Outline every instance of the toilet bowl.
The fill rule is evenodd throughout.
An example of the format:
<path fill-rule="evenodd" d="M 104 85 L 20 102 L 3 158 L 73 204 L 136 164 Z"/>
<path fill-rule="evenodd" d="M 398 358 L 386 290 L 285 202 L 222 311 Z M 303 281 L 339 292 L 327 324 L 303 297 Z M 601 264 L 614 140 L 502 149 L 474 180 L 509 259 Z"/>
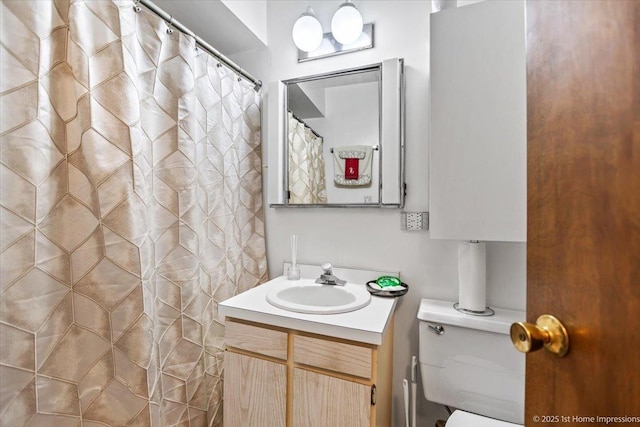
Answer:
<path fill-rule="evenodd" d="M 446 427 L 497 427 L 518 426 L 524 424 L 524 390 L 525 356 L 512 346 L 509 334 L 510 324 L 525 320 L 525 312 L 495 308 L 495 315 L 487 317 L 464 314 L 454 309 L 453 302 L 428 299 L 422 299 L 418 313 L 419 325 L 420 368 L 425 397 L 430 401 L 457 408 L 448 419 Z"/>

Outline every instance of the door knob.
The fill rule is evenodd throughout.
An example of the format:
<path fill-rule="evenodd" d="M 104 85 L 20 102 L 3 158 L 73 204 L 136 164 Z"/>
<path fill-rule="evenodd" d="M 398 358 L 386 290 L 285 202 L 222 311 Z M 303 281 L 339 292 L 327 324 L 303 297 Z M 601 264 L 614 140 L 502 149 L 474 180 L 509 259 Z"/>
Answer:
<path fill-rule="evenodd" d="M 545 349 L 558 357 L 564 357 L 567 353 L 569 349 L 569 337 L 566 329 L 562 323 L 555 317 L 551 315 L 542 315 L 536 320 L 536 324 L 524 322 L 517 322 L 512 324 L 510 330 L 511 341 L 519 352 L 527 353 L 538 350 L 544 346 Z"/>

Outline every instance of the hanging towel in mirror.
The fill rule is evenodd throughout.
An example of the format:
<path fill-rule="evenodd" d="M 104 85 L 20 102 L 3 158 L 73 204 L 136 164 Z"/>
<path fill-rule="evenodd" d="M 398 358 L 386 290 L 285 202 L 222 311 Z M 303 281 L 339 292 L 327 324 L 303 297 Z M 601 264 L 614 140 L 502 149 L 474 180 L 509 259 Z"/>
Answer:
<path fill-rule="evenodd" d="M 334 181 L 336 185 L 345 186 L 363 186 L 370 185 L 371 181 L 372 157 L 372 146 L 356 145 L 358 146 L 351 146 L 337 147 L 333 149 L 334 159 Z"/>

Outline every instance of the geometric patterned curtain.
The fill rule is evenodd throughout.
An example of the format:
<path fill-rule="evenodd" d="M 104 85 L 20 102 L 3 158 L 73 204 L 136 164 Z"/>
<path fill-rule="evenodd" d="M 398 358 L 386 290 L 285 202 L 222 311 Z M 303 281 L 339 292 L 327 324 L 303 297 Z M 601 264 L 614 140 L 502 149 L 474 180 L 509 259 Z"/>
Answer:
<path fill-rule="evenodd" d="M 325 165 L 323 153 L 323 138 L 314 134 L 314 132 L 302 122 L 288 112 L 288 151 L 289 203 L 296 204 L 327 204 L 325 172 Z"/>
<path fill-rule="evenodd" d="M 0 426 L 195 426 L 222 425 L 223 326 L 216 303 L 267 280 L 261 187 L 260 98 L 248 84 L 195 45 L 194 39 L 177 31 L 167 35 L 165 22 L 150 11 L 134 12 L 133 1 L 3 0 L 1 6 L 0 217 Z"/>

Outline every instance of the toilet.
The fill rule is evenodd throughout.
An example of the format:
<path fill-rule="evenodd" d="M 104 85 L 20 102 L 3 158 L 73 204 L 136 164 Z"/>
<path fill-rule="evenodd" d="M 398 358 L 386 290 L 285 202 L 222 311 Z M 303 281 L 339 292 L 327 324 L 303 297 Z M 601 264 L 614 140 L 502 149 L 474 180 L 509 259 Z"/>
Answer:
<path fill-rule="evenodd" d="M 456 310 L 453 302 L 428 299 L 422 299 L 417 316 L 419 320 L 419 358 L 424 394 L 427 400 L 456 408 L 447 421 L 446 427 L 512 427 L 524 425 L 525 355 L 514 348 L 510 339 L 509 330 L 512 323 L 525 320 L 525 312 L 495 308 L 493 316 L 476 316 L 462 313 Z"/>

